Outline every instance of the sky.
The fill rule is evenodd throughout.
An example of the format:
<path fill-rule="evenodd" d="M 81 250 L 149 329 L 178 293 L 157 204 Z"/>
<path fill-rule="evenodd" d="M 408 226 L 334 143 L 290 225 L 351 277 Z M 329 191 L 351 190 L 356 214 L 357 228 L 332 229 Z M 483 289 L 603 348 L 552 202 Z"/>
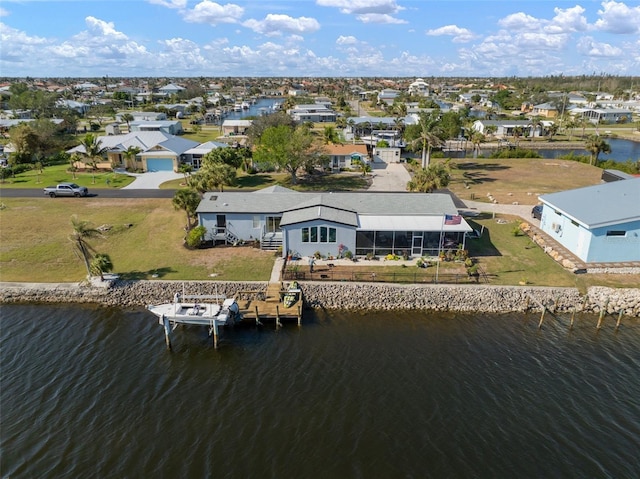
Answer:
<path fill-rule="evenodd" d="M 640 1 L 547 0 L 263 0 L 222 2 L 197 0 L 0 0 L 0 76 L 7 77 L 236 77 L 240 76 L 301 77 L 517 77 L 562 75 L 640 75 Z"/>

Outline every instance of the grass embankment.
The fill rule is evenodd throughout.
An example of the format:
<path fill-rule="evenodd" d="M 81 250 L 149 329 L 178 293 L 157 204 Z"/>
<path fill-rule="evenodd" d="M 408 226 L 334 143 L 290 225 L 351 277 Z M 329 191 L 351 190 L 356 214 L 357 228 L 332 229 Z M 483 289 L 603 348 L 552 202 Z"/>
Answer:
<path fill-rule="evenodd" d="M 73 231 L 70 220 L 73 214 L 97 227 L 108 225 L 112 228 L 104 234 L 104 239 L 89 240 L 96 251 L 110 256 L 114 265 L 114 272 L 125 278 L 150 279 L 156 275 L 159 279 L 182 280 L 198 280 L 211 279 L 213 274 L 220 280 L 268 280 L 274 260 L 273 254 L 247 247 L 237 248 L 219 248 L 191 251 L 183 247 L 185 215 L 183 211 L 175 211 L 168 199 L 127 199 L 71 198 L 49 199 L 3 198 L 4 207 L 0 213 L 0 280 L 26 282 L 70 282 L 82 280 L 86 275 L 83 262 L 76 256 L 69 237 Z"/>

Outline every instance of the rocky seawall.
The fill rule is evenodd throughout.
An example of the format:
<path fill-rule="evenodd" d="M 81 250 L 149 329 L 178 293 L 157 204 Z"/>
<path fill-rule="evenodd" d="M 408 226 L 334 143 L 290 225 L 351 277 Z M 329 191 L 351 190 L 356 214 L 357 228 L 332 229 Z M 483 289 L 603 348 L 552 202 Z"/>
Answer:
<path fill-rule="evenodd" d="M 383 283 L 348 283 L 304 282 L 302 286 L 307 307 L 340 310 L 417 310 L 496 313 L 524 311 L 541 311 L 543 306 L 552 311 L 598 313 L 605 309 L 608 314 L 618 314 L 621 310 L 624 316 L 640 317 L 640 288 L 621 288 L 591 287 L 585 296 L 574 288 L 467 285 L 403 285 Z M 173 281 L 115 281 L 98 286 L 78 283 L 48 284 L 3 283 L 0 287 L 0 303 L 92 303 L 127 308 L 138 307 L 171 301 L 175 292 L 184 292 L 188 294 L 216 294 L 230 296 L 266 292 L 267 282 Z"/>

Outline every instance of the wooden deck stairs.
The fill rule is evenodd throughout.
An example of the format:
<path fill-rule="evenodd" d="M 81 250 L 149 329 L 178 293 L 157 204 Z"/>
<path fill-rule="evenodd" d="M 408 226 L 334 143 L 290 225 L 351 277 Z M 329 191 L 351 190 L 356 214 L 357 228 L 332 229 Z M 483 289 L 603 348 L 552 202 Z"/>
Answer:
<path fill-rule="evenodd" d="M 267 285 L 267 288 L 265 302 L 270 303 L 279 303 L 281 300 L 282 283 L 278 282 L 272 282 Z"/>

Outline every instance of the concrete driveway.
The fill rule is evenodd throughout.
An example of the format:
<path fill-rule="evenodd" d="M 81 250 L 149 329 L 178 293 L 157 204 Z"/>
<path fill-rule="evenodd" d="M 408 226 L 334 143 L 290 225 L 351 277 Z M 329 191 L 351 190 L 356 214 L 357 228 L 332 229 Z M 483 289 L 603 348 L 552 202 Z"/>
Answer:
<path fill-rule="evenodd" d="M 403 163 L 381 163 L 373 162 L 371 175 L 372 179 L 372 184 L 367 191 L 378 191 L 401 192 L 407 191 L 407 184 L 411 178 Z"/>
<path fill-rule="evenodd" d="M 160 185 L 165 182 L 180 178 L 184 178 L 184 175 L 180 173 L 168 172 L 157 172 L 135 173 L 131 173 L 122 171 L 121 173 L 131 176 L 135 176 L 135 180 L 131 184 L 124 187 L 121 189 L 159 189 Z"/>

